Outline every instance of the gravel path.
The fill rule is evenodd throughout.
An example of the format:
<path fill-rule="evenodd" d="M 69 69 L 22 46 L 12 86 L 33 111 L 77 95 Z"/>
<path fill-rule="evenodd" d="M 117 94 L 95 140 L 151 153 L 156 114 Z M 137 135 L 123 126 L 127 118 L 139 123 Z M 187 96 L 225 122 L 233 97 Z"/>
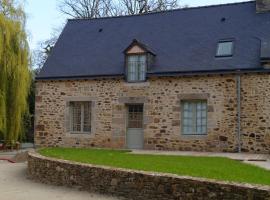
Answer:
<path fill-rule="evenodd" d="M 26 179 L 26 167 L 27 167 L 25 163 L 14 164 L 10 164 L 6 162 L 0 161 L 0 199 L 7 200 L 49 200 L 108 200 L 117 200 L 117 199 L 110 197 L 101 196 L 82 191 L 77 190 L 64 187 L 52 186 L 34 182 L 30 180 Z"/>

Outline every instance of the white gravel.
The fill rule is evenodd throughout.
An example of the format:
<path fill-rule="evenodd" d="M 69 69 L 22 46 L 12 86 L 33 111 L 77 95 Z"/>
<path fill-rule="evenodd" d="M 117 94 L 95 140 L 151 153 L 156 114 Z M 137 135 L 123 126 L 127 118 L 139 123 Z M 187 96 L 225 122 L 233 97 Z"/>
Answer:
<path fill-rule="evenodd" d="M 11 164 L 4 162 L 0 162 L 0 199 L 7 200 L 67 200 L 118 200 L 115 198 L 109 197 L 93 194 L 83 191 L 77 191 L 79 190 L 64 187 L 54 186 L 33 182 L 33 181 L 26 179 L 26 167 L 27 167 L 25 163 Z"/>

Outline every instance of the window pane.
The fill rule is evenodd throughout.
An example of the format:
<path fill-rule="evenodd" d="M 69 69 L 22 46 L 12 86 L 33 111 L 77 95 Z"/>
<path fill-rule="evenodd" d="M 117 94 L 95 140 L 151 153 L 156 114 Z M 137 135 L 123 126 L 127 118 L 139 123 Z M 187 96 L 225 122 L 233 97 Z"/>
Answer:
<path fill-rule="evenodd" d="M 72 102 L 71 105 L 72 113 L 72 117 L 71 115 L 72 119 L 71 130 L 75 132 L 80 132 L 81 130 L 81 106 L 79 102 Z"/>
<path fill-rule="evenodd" d="M 193 109 L 192 102 L 183 102 L 183 128 L 184 126 L 183 131 L 183 133 L 186 134 L 192 134 L 193 130 Z"/>
<path fill-rule="evenodd" d="M 142 55 L 138 57 L 138 63 L 139 67 L 138 65 L 139 73 L 139 80 L 143 81 L 144 79 L 145 81 L 145 76 L 146 60 L 146 56 L 144 55 Z"/>
<path fill-rule="evenodd" d="M 231 41 L 227 41 L 225 42 L 220 42 L 218 43 L 217 56 L 231 56 L 232 54 L 233 46 L 233 42 Z"/>
<path fill-rule="evenodd" d="M 146 68 L 146 55 L 135 55 L 131 56 L 128 56 L 128 61 L 127 65 L 128 69 L 128 81 L 141 81 L 145 80 Z"/>
<path fill-rule="evenodd" d="M 200 101 L 196 103 L 198 104 L 197 105 L 196 109 L 197 107 L 196 114 L 197 112 L 196 117 L 197 115 L 196 124 L 196 133 L 199 134 L 205 134 L 206 132 L 206 124 L 207 122 L 206 118 L 207 114 L 207 108 L 206 110 L 207 105 L 205 101 Z"/>
<path fill-rule="evenodd" d="M 84 127 L 83 129 L 85 129 L 82 131 L 86 132 L 90 132 L 91 130 L 91 103 L 89 102 L 84 102 Z"/>

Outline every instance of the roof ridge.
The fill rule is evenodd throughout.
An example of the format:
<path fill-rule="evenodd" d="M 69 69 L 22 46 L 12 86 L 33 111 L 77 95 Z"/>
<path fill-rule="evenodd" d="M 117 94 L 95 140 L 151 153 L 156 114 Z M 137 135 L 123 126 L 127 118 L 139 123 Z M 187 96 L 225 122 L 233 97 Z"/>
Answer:
<path fill-rule="evenodd" d="M 161 11 L 157 11 L 146 13 L 132 15 L 128 15 L 110 16 L 106 17 L 92 18 L 80 18 L 68 19 L 68 21 L 83 21 L 90 20 L 88 21 L 94 20 L 111 19 L 116 18 L 133 17 L 143 16 L 156 14 L 167 13 L 177 11 L 183 11 L 197 9 L 209 8 L 216 7 L 228 6 L 235 5 L 251 3 L 255 3 L 255 1 L 253 0 L 249 0 L 247 1 L 238 2 L 230 3 L 219 4 L 209 5 L 200 6 L 190 7 L 185 7 L 174 9 Z"/>

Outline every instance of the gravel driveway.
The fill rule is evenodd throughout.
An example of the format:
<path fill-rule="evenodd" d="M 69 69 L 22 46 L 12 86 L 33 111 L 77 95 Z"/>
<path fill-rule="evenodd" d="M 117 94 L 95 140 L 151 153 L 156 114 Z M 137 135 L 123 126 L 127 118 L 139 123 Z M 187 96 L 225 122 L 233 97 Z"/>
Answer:
<path fill-rule="evenodd" d="M 6 162 L 0 161 L 0 199 L 7 200 L 49 200 L 108 200 L 117 200 L 117 199 L 110 197 L 101 196 L 82 191 L 77 190 L 64 187 L 54 186 L 37 183 L 30 180 L 26 179 L 26 169 L 27 167 L 25 163 L 11 164 Z"/>

